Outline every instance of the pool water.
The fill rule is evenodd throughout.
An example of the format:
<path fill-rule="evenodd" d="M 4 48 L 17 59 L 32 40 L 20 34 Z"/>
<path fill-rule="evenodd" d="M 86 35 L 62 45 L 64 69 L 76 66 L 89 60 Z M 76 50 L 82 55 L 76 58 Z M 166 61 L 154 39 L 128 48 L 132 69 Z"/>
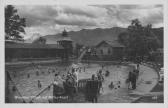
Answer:
<path fill-rule="evenodd" d="M 55 73 L 59 73 L 63 76 L 64 74 L 66 77 L 67 72 L 71 69 L 71 64 L 69 63 L 65 64 L 50 64 L 40 65 L 36 66 L 32 65 L 17 68 L 15 67 L 6 67 L 6 70 L 9 71 L 11 77 L 21 95 L 24 99 L 26 102 L 30 102 L 31 99 L 35 96 L 41 91 L 53 82 Z M 116 92 L 119 95 L 126 92 L 127 91 L 123 92 L 126 88 L 127 89 L 126 79 L 128 78 L 128 72 L 130 71 L 130 67 L 121 65 L 120 66 L 116 65 L 105 65 L 102 69 L 102 65 L 94 63 L 88 65 L 83 63 L 81 67 L 81 71 L 79 74 L 79 79 L 86 79 L 91 78 L 92 74 L 96 74 L 101 68 L 103 72 L 103 75 L 107 69 L 110 73 L 108 77 L 105 77 L 105 81 L 103 83 L 103 90 L 101 95 L 107 95 L 113 93 L 111 94 L 117 95 Z M 53 93 L 53 89 L 51 88 L 50 88 L 39 96 L 37 97 L 46 97 L 44 98 L 36 98 L 32 101 L 35 102 L 49 102 L 47 101 Z M 10 81 L 9 86 L 10 92 L 15 98 L 11 100 L 14 102 L 22 102 L 22 100 L 21 98 L 16 98 L 16 96 L 20 97 L 18 92 L 13 92 L 12 89 L 14 84 L 11 82 Z M 109 85 L 112 81 L 114 84 L 114 88 L 112 91 L 109 87 Z M 38 83 L 37 85 L 38 80 L 41 82 L 42 86 L 41 88 L 38 88 Z M 36 74 L 37 70 L 39 73 L 39 75 Z M 118 82 L 120 82 L 119 86 L 118 83 Z M 85 67 L 85 72 L 84 70 Z"/>

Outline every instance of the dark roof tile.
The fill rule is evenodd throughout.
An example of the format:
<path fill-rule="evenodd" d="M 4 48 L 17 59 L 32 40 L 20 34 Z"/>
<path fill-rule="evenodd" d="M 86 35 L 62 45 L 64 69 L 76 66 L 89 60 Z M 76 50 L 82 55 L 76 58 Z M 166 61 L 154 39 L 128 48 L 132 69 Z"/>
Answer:
<path fill-rule="evenodd" d="M 106 40 L 102 41 L 101 42 L 97 44 L 97 48 L 98 47 L 103 43 L 106 43 L 110 45 L 112 47 L 125 47 L 125 46 L 121 44 L 117 41 L 116 40 L 114 41 L 106 41 L 108 40 L 104 41 Z"/>

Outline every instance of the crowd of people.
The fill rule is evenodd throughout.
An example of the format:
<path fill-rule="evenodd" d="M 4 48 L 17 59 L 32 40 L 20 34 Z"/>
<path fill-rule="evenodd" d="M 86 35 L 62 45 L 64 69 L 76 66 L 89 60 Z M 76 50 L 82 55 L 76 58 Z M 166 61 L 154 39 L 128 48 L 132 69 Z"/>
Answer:
<path fill-rule="evenodd" d="M 56 73 L 54 79 L 54 84 L 53 82 L 54 86 L 55 89 L 54 90 L 54 94 L 55 96 L 66 95 L 64 94 L 68 95 L 71 100 L 73 100 L 74 95 L 77 94 L 78 90 L 78 82 L 79 80 L 78 75 L 80 71 L 81 73 L 81 67 L 75 68 L 71 67 L 71 69 L 67 71 L 66 76 L 65 74 L 61 76 L 59 73 Z"/>
<path fill-rule="evenodd" d="M 59 96 L 65 94 L 67 94 L 73 101 L 74 94 L 75 96 L 78 92 L 78 88 L 79 80 L 78 75 L 81 71 L 81 70 L 80 66 L 79 68 L 70 68 L 72 69 L 68 71 L 66 77 L 65 75 L 63 79 L 59 74 L 55 74 L 54 80 L 54 84 L 55 88 L 58 88 L 54 90 L 54 94 L 55 96 Z M 104 76 L 101 69 L 96 73 L 98 74 L 93 74 L 90 79 L 86 81 L 85 88 L 85 97 L 86 101 L 95 102 L 97 102 L 97 97 L 99 93 L 100 95 L 100 92 L 103 92 L 103 88 L 102 84 L 104 80 Z M 107 76 L 109 75 L 109 71 L 106 72 Z M 82 72 L 85 72 L 85 68 L 84 66 L 84 71 Z"/>

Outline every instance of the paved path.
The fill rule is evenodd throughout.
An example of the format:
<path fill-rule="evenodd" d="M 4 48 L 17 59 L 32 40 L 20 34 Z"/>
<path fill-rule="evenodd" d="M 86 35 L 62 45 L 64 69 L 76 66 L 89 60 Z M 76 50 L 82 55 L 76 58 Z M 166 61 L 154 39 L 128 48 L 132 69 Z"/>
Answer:
<path fill-rule="evenodd" d="M 79 56 L 77 61 L 80 62 L 85 54 L 86 54 L 87 50 L 88 49 L 84 49 L 84 51 L 79 55 L 81 56 Z"/>

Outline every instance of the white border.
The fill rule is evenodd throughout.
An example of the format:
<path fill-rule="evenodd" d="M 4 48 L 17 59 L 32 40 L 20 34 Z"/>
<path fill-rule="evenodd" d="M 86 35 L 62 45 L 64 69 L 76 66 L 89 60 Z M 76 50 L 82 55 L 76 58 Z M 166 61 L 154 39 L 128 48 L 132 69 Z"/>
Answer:
<path fill-rule="evenodd" d="M 165 67 L 164 72 L 164 77 L 165 75 L 164 82 L 164 96 L 165 108 L 168 108 L 168 55 L 167 57 L 168 51 L 168 47 L 167 49 L 168 45 L 167 41 L 168 39 L 167 35 L 168 33 L 168 19 L 167 21 L 168 17 L 168 0 L 165 0 L 164 7 L 164 69 Z"/>
<path fill-rule="evenodd" d="M 168 25 L 167 27 L 168 21 L 168 6 L 167 8 L 168 1 L 166 0 L 1 0 L 0 3 L 0 46 L 1 50 L 0 57 L 1 57 L 0 62 L 0 70 L 1 68 L 0 77 L 0 106 L 7 107 L 45 107 L 43 108 L 50 107 L 69 107 L 67 108 L 82 107 L 84 108 L 89 107 L 96 107 L 103 108 L 108 107 L 117 108 L 127 108 L 125 107 L 134 108 L 136 107 L 141 108 L 168 108 L 168 91 L 167 93 L 168 87 L 168 78 L 167 67 L 168 65 L 166 61 L 168 61 L 168 57 L 167 56 L 168 52 L 167 47 L 167 43 L 168 37 L 166 37 L 166 34 L 168 34 Z M 56 4 L 75 5 L 97 4 L 139 4 L 147 4 L 151 5 L 156 4 L 164 4 L 164 52 L 165 60 L 164 58 L 165 76 L 165 86 L 164 92 L 165 90 L 164 97 L 164 104 L 141 104 L 135 103 L 137 104 L 130 103 L 132 104 L 126 103 L 121 103 L 99 104 L 101 103 L 95 104 L 52 104 L 4 104 L 4 100 L 5 94 L 4 90 L 5 86 L 4 77 L 4 36 L 4 7 L 6 4 L 19 5 L 52 5 Z"/>
<path fill-rule="evenodd" d="M 48 1 L 44 0 L 4 0 L 6 5 L 6 3 L 9 4 L 20 4 L 18 5 L 25 4 L 33 4 L 37 5 L 40 4 L 40 5 L 44 4 L 44 5 L 48 4 L 52 5 L 53 4 L 66 4 L 71 5 L 78 4 L 76 5 L 87 4 L 162 4 L 166 1 L 164 0 L 46 0 Z"/>

